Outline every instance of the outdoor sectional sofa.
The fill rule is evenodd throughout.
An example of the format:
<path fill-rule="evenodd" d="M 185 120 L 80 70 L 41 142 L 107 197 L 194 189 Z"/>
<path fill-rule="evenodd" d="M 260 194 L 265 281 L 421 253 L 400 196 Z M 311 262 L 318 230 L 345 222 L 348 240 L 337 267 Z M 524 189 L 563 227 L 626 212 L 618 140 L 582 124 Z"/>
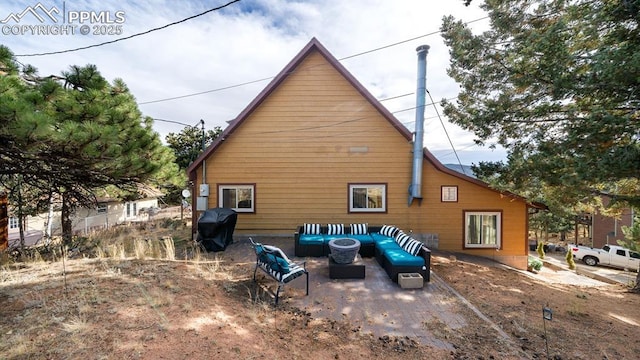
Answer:
<path fill-rule="evenodd" d="M 348 227 L 341 224 L 305 224 L 298 227 L 294 235 L 295 241 L 295 256 L 300 257 L 318 257 L 327 256 L 331 253 L 328 244 L 332 239 L 351 238 L 360 241 L 361 245 L 359 252 L 362 257 L 375 257 L 380 266 L 384 269 L 393 282 L 398 282 L 398 273 L 419 273 L 425 282 L 430 281 L 430 263 L 431 251 L 419 241 L 412 238 L 399 229 L 392 225 L 372 226 L 365 224 L 352 224 Z"/>

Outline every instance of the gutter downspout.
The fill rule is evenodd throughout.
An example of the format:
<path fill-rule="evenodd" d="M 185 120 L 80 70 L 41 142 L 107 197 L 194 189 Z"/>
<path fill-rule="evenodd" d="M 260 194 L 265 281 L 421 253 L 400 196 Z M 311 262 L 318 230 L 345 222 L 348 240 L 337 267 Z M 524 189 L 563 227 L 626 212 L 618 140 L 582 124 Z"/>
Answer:
<path fill-rule="evenodd" d="M 426 58 L 430 46 L 426 45 L 421 45 L 416 49 L 418 57 L 417 86 L 416 97 L 416 115 L 414 139 L 413 154 L 413 166 L 412 181 L 409 190 L 408 206 L 411 205 L 414 199 L 422 200 L 421 190 L 422 186 L 423 143 L 424 131 L 424 117 L 426 89 Z"/>

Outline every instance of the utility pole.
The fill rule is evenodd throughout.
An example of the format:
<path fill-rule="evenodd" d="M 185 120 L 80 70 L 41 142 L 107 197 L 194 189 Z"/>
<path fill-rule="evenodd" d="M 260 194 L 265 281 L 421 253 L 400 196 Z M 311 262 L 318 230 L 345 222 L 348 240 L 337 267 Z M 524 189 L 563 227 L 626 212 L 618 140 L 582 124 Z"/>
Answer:
<path fill-rule="evenodd" d="M 204 120 L 200 120 L 202 132 L 202 149 L 203 153 L 205 149 L 205 143 L 206 143 L 205 139 L 205 135 Z"/>

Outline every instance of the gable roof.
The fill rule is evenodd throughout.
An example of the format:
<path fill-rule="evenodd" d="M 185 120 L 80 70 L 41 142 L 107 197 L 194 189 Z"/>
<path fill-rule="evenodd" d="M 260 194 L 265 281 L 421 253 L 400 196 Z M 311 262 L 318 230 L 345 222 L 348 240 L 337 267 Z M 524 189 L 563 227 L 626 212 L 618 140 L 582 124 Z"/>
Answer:
<path fill-rule="evenodd" d="M 297 67 L 302 63 L 307 56 L 316 51 L 326 59 L 328 63 L 332 66 L 377 110 L 409 141 L 412 139 L 412 133 L 407 130 L 403 125 L 366 90 L 330 52 L 314 37 L 280 72 L 234 120 L 230 124 L 216 139 L 187 169 L 187 173 L 194 171 L 210 154 L 246 120 L 253 111 L 259 107 L 262 103 L 289 75 L 295 72 Z"/>
<path fill-rule="evenodd" d="M 227 138 L 238 128 L 289 75 L 295 72 L 297 67 L 302 63 L 304 59 L 315 51 L 325 58 L 329 64 L 333 67 L 408 141 L 413 141 L 413 134 L 380 103 L 315 37 L 310 41 L 248 105 L 215 140 L 187 169 L 187 174 L 192 174 L 219 146 Z M 525 202 L 535 207 L 540 207 L 540 204 L 532 204 L 524 198 L 512 193 L 498 191 L 489 187 L 486 183 L 448 168 L 441 163 L 427 148 L 423 148 L 423 157 L 440 171 L 488 189 Z"/>

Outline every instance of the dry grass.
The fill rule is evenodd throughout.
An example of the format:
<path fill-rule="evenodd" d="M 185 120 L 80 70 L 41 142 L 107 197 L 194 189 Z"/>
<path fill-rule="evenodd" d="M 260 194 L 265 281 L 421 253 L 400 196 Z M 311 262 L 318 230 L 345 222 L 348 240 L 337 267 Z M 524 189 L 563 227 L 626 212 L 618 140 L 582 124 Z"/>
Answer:
<path fill-rule="evenodd" d="M 547 326 L 553 354 L 563 354 L 561 358 L 635 359 L 640 349 L 633 340 L 640 322 L 637 297 L 614 287 L 601 290 L 539 284 L 520 274 L 502 269 L 434 258 L 432 264 L 435 272 L 511 335 L 513 343 L 527 355 L 509 357 L 513 347 L 494 340 L 485 322 L 464 306 L 457 310 L 468 325 L 451 330 L 434 318 L 415 324 L 434 334 L 435 339 L 454 346 L 456 350 L 414 345 L 412 341 L 385 336 L 375 337 L 361 333 L 347 322 L 325 319 L 306 310 L 288 307 L 286 302 L 274 309 L 272 293 L 252 283 L 253 264 L 229 260 L 235 255 L 222 253 L 208 254 L 189 241 L 189 228 L 147 224 L 141 228 L 125 228 L 80 241 L 64 252 L 43 249 L 19 262 L 4 256 L 0 271 L 0 359 L 209 359 L 306 358 L 329 359 L 397 359 L 544 358 L 539 305 L 552 302 L 555 318 Z M 590 341 L 596 348 L 584 350 L 583 343 L 606 335 L 607 342 Z M 380 313 L 390 323 L 396 320 L 392 309 Z M 375 321 L 375 312 L 364 314 L 364 321 Z M 494 291 L 494 288 L 519 290 L 515 292 Z M 615 314 L 611 314 L 612 298 L 616 303 Z M 459 276 L 462 274 L 483 274 L 479 276 Z M 336 311 L 327 304 L 326 311 Z M 311 291 L 323 292 L 318 286 Z M 345 299 L 356 295 L 345 293 Z"/>
<path fill-rule="evenodd" d="M 63 252 L 61 247 L 39 248 L 26 252 L 20 262 L 5 255 L 0 260 L 0 302 L 5 304 L 0 321 L 0 358 L 14 359 L 27 358 L 82 358 L 111 359 L 120 357 L 112 353 L 114 348 L 132 348 L 134 353 L 144 351 L 143 340 L 155 340 L 158 331 L 166 331 L 174 325 L 167 314 L 175 309 L 188 316 L 200 308 L 199 300 L 190 293 L 194 281 L 206 283 L 212 280 L 230 279 L 232 275 L 226 272 L 218 256 L 210 256 L 190 241 L 190 227 L 164 221 L 157 224 L 146 224 L 142 227 L 120 227 L 78 240 Z M 112 344 L 98 346 L 93 342 L 112 337 L 108 324 L 115 319 L 136 331 L 147 331 L 140 339 L 129 340 L 117 337 Z M 187 279 L 174 278 L 175 269 L 186 266 L 191 277 Z M 233 291 L 236 287 L 230 282 L 227 291 Z M 262 318 L 259 308 L 254 318 Z M 21 310 L 12 313 L 11 306 Z M 247 302 L 252 298 L 248 291 Z M 96 345 L 96 352 L 89 350 Z"/>

